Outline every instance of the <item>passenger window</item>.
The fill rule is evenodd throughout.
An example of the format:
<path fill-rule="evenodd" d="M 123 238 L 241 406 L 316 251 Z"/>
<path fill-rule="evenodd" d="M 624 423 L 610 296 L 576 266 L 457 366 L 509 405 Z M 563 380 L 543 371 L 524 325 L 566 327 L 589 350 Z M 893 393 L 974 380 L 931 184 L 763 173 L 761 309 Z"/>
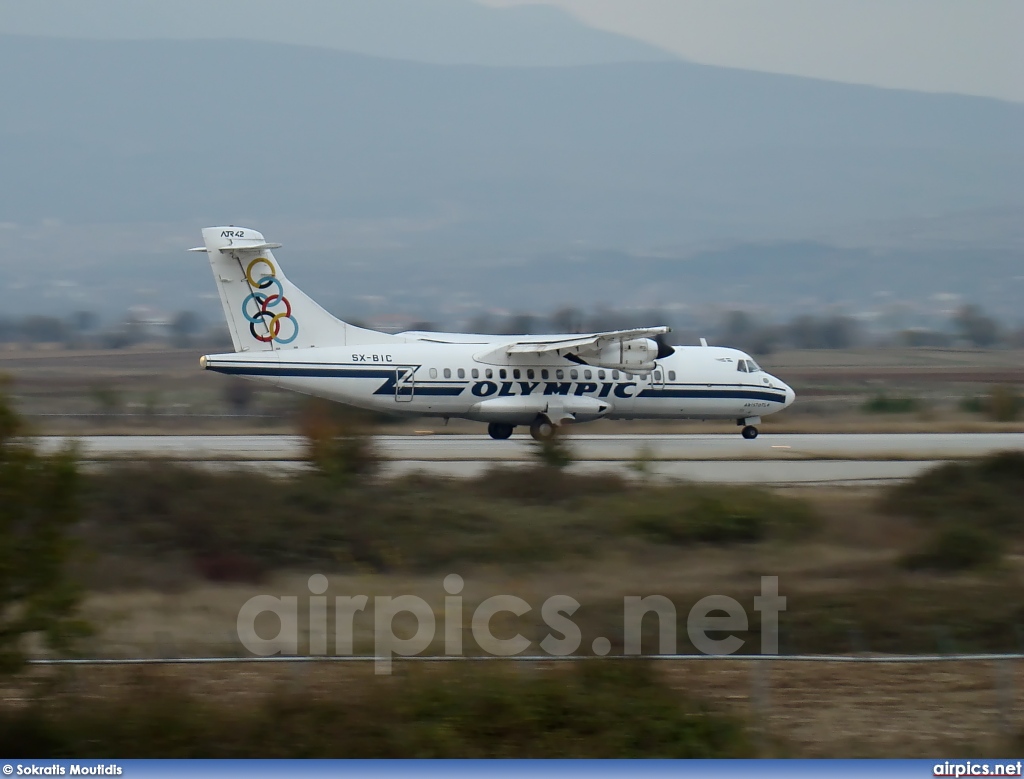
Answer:
<path fill-rule="evenodd" d="M 577 370 L 573 368 L 570 372 L 570 376 L 572 380 L 576 380 L 579 378 L 579 374 Z"/>
<path fill-rule="evenodd" d="M 499 375 L 502 380 L 503 378 L 503 380 L 507 378 L 507 373 L 506 369 L 500 369 L 499 371 Z"/>
<path fill-rule="evenodd" d="M 675 371 L 669 371 L 668 373 L 668 377 L 669 381 L 675 381 L 676 379 L 676 375 Z"/>
<path fill-rule="evenodd" d="M 475 368 L 471 370 L 471 374 L 473 379 L 478 379 L 479 377 L 479 370 Z"/>
<path fill-rule="evenodd" d="M 589 370 L 585 370 L 584 373 L 584 378 L 589 381 L 592 377 L 592 372 Z"/>
<path fill-rule="evenodd" d="M 535 377 L 535 373 L 533 369 L 528 369 L 527 372 L 527 379 L 532 381 Z"/>
<path fill-rule="evenodd" d="M 656 371 L 654 374 L 654 378 L 656 382 L 661 382 L 662 378 L 662 374 L 661 371 Z"/>
<path fill-rule="evenodd" d="M 521 378 L 521 371 L 518 369 L 514 369 L 513 372 L 513 378 L 517 380 Z"/>
<path fill-rule="evenodd" d="M 549 371 L 546 369 L 542 369 L 541 374 L 542 379 L 544 380 L 548 380 L 549 378 Z"/>
<path fill-rule="evenodd" d="M 601 370 L 602 371 L 598 371 L 598 376 L 599 380 L 604 381 L 606 376 L 605 371 Z"/>
<path fill-rule="evenodd" d="M 444 378 L 446 379 L 450 379 L 451 377 L 451 369 L 445 367 L 444 372 Z"/>
<path fill-rule="evenodd" d="M 485 370 L 485 375 L 487 379 L 492 379 L 493 377 L 493 370 L 489 368 Z"/>
<path fill-rule="evenodd" d="M 457 372 L 458 378 L 460 379 L 464 379 L 465 377 L 465 370 L 461 368 L 459 368 Z"/>
<path fill-rule="evenodd" d="M 555 375 L 557 380 L 561 380 L 564 379 L 564 371 L 561 369 L 556 369 L 556 371 Z"/>
<path fill-rule="evenodd" d="M 430 368 L 429 371 L 429 375 L 431 379 L 436 379 L 438 375 L 438 372 L 436 368 Z"/>
<path fill-rule="evenodd" d="M 619 379 L 619 372 L 617 371 L 613 371 L 612 373 L 612 377 L 613 381 L 618 381 Z"/>

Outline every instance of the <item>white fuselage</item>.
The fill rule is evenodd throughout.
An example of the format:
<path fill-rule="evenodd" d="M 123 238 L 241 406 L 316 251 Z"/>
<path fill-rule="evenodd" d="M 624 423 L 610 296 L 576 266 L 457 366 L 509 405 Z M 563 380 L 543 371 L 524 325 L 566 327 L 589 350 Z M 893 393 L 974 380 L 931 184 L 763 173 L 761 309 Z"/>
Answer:
<path fill-rule="evenodd" d="M 511 337 L 463 336 L 465 342 L 429 341 L 430 333 L 416 333 L 422 340 L 342 347 L 306 348 L 206 356 L 202 364 L 209 370 L 259 379 L 278 387 L 347 403 L 364 409 L 527 425 L 540 414 L 581 422 L 597 419 L 751 419 L 775 413 L 793 403 L 794 392 L 777 378 L 757 368 L 742 351 L 719 347 L 675 347 L 675 353 L 657 361 L 655 370 L 644 375 L 577 363 L 550 355 L 514 355 L 495 362 L 495 349 Z"/>

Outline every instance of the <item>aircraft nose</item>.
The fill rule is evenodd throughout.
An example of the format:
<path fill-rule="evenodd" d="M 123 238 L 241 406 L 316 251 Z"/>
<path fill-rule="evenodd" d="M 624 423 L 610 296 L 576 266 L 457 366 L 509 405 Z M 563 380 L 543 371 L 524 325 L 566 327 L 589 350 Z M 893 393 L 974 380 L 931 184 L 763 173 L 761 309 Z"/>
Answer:
<path fill-rule="evenodd" d="M 787 385 L 783 385 L 785 386 L 785 393 L 786 397 L 785 404 L 786 407 L 790 406 L 795 400 L 796 395 L 794 390 Z"/>

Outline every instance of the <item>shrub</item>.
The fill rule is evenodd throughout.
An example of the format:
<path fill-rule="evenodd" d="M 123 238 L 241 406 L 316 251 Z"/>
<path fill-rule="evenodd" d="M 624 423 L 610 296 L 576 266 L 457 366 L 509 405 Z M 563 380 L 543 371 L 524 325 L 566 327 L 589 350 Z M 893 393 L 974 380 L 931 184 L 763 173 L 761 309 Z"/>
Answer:
<path fill-rule="evenodd" d="M 991 419 L 998 422 L 1010 422 L 1018 419 L 1024 406 L 1024 402 L 1016 388 L 1010 385 L 1000 384 L 991 389 L 987 402 L 987 410 Z"/>
<path fill-rule="evenodd" d="M 379 468 L 381 458 L 375 450 L 369 423 L 370 417 L 359 410 L 319 399 L 311 399 L 306 405 L 300 417 L 300 432 L 306 441 L 307 457 L 322 475 L 335 482 L 346 483 L 354 476 L 370 474 Z"/>
<path fill-rule="evenodd" d="M 630 757 L 715 758 L 752 756 L 751 743 L 741 722 L 676 693 L 657 680 L 645 665 L 587 662 L 569 669 L 522 674 L 506 669 L 451 667 L 443 669 L 410 669 L 400 680 L 369 677 L 347 680 L 323 696 L 281 691 L 240 705 L 184 692 L 169 681 L 141 675 L 128 690 L 96 696 L 69 697 L 58 703 L 36 702 L 31 709 L 0 714 L 0 753 L 87 759 L 117 755 L 123 758 L 248 757 L 271 758 L 408 758 L 559 757 L 624 758 Z"/>
<path fill-rule="evenodd" d="M 79 518 L 79 475 L 73 450 L 45 456 L 17 437 L 23 430 L 21 421 L 4 396 L 0 393 L 0 671 L 16 670 L 22 663 L 25 637 L 38 636 L 49 649 L 67 650 L 75 638 L 86 632 L 86 626 L 74 617 L 80 592 L 68 576 L 68 564 L 71 558 L 70 531 Z"/>
<path fill-rule="evenodd" d="M 617 513 L 628 528 L 655 541 L 676 544 L 699 543 L 724 544 L 754 542 L 774 536 L 791 537 L 812 529 L 816 523 L 807 503 L 754 488 L 744 487 L 729 488 L 702 486 L 687 486 L 634 494 L 616 504 Z"/>
<path fill-rule="evenodd" d="M 960 410 L 967 413 L 972 413 L 979 414 L 986 413 L 988 407 L 987 398 L 976 396 L 970 396 L 962 399 L 959 404 Z"/>
<path fill-rule="evenodd" d="M 863 410 L 868 413 L 894 414 L 903 413 L 912 413 L 921 410 L 922 404 L 918 399 L 906 397 L 890 397 L 884 394 L 878 394 L 867 400 L 863 405 Z"/>
<path fill-rule="evenodd" d="M 1011 451 L 993 454 L 975 461 L 945 463 L 888 490 L 882 498 L 882 508 L 890 513 L 907 516 L 933 527 L 951 523 L 959 523 L 980 528 L 1003 537 L 1018 537 L 1024 530 L 1024 452 Z"/>
<path fill-rule="evenodd" d="M 544 466 L 551 468 L 563 468 L 573 462 L 574 456 L 571 448 L 565 435 L 556 429 L 555 434 L 548 438 L 534 442 L 533 447 L 534 456 Z"/>
<path fill-rule="evenodd" d="M 252 581 L 275 569 L 315 566 L 390 571 L 433 571 L 464 563 L 530 563 L 592 555 L 600 549 L 619 548 L 623 540 L 647 539 L 656 543 L 732 543 L 793 536 L 814 526 L 807 503 L 763 490 L 739 487 L 632 485 L 615 475 L 566 473 L 563 469 L 535 467 L 496 469 L 467 482 L 415 475 L 393 480 L 348 480 L 343 487 L 317 473 L 275 479 L 255 471 L 215 472 L 163 462 L 112 465 L 87 477 L 85 521 L 78 528 L 79 537 L 99 558 L 89 573 L 106 586 L 164 582 L 185 572 L 220 581 Z M 123 568 L 102 564 L 120 556 L 147 563 Z"/>
<path fill-rule="evenodd" d="M 469 490 L 483 497 L 534 503 L 556 503 L 625 492 L 631 487 L 620 475 L 614 473 L 578 474 L 570 473 L 561 469 L 538 466 L 520 467 L 499 467 L 490 469 L 480 476 L 465 483 Z"/>
<path fill-rule="evenodd" d="M 1002 554 L 1002 544 L 994 535 L 978 528 L 956 524 L 939 529 L 924 549 L 904 556 L 901 561 L 903 566 L 912 570 L 929 570 L 950 572 L 967 570 L 991 566 L 998 562 Z"/>

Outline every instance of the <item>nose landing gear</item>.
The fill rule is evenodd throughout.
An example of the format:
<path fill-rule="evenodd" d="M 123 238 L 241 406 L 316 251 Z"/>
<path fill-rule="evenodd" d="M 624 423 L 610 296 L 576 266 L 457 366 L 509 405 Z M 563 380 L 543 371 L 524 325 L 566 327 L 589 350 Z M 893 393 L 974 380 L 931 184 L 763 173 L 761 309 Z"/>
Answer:
<path fill-rule="evenodd" d="M 741 434 L 744 439 L 752 440 L 758 437 L 758 429 L 754 426 L 761 423 L 760 417 L 748 417 L 746 418 L 740 418 L 736 420 L 737 425 L 742 427 Z"/>

